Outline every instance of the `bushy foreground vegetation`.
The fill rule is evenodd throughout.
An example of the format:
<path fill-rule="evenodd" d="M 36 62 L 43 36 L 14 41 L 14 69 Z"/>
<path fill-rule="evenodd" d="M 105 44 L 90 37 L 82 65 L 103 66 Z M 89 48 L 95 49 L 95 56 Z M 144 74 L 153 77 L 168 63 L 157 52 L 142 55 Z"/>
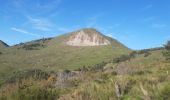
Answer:
<path fill-rule="evenodd" d="M 158 49 L 146 50 L 138 51 L 134 51 L 128 55 L 124 55 L 113 59 L 109 62 L 102 62 L 93 66 L 84 66 L 81 68 L 74 70 L 66 70 L 53 72 L 45 71 L 37 69 L 31 70 L 17 71 L 13 72 L 12 76 L 7 79 L 1 87 L 0 92 L 0 100 L 170 100 L 170 63 L 167 59 L 168 55 L 161 54 L 164 50 L 167 54 L 169 50 L 165 47 L 165 51 L 164 48 Z M 165 60 L 164 55 L 166 58 Z"/>
<path fill-rule="evenodd" d="M 27 70 L 23 72 L 15 72 L 12 77 L 7 80 L 4 85 L 1 86 L 0 95 L 0 100 L 56 100 L 62 94 L 68 91 L 67 89 L 63 89 L 55 87 L 54 81 L 55 83 L 55 81 L 52 76 L 48 76 L 51 74 L 43 71 L 35 69 L 36 70 Z"/>
<path fill-rule="evenodd" d="M 165 52 L 164 50 L 163 54 L 166 58 L 166 60 L 170 60 L 170 41 L 168 41 L 166 45 L 164 46 L 165 48 Z"/>
<path fill-rule="evenodd" d="M 45 80 L 38 80 L 36 81 L 32 79 L 27 80 L 23 80 L 19 81 L 14 84 L 6 84 L 6 86 L 3 86 L 5 87 L 1 89 L 0 94 L 0 100 L 54 100 L 58 98 L 60 94 L 63 94 L 61 93 L 65 91 L 57 88 L 51 87 L 51 83 L 50 83 Z"/>
<path fill-rule="evenodd" d="M 142 55 L 137 55 L 139 56 L 126 61 L 117 63 L 106 63 L 104 62 L 100 64 L 95 65 L 93 68 L 89 67 L 82 67 L 81 69 L 74 71 L 66 70 L 58 72 L 46 72 L 39 70 L 31 70 L 23 72 L 15 72 L 13 77 L 9 79 L 14 81 L 10 82 L 9 80 L 1 87 L 0 98 L 2 100 L 61 100 L 170 100 L 170 73 L 169 75 L 170 68 L 170 64 L 162 59 L 163 58 L 156 56 L 160 59 L 155 59 L 155 55 L 162 55 L 161 51 L 154 51 L 150 56 L 146 57 Z M 151 62 L 148 62 L 148 58 Z"/>

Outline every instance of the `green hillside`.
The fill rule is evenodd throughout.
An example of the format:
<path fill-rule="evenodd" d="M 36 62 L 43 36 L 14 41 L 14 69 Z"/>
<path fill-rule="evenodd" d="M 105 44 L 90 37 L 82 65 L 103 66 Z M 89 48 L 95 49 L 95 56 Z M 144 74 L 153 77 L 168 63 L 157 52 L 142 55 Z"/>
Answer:
<path fill-rule="evenodd" d="M 105 65 L 102 69 L 97 71 L 95 74 L 91 72 L 86 72 L 89 74 L 86 74 L 86 79 L 90 80 L 90 82 L 84 81 L 83 81 L 81 85 L 71 92 L 61 96 L 59 100 L 112 100 L 169 100 L 170 98 L 170 77 L 169 73 L 170 69 L 170 63 L 166 61 L 162 54 L 163 49 L 161 50 L 151 50 L 149 55 L 145 57 L 145 54 L 138 54 L 134 57 L 122 62 L 116 63 L 109 63 Z"/>
<path fill-rule="evenodd" d="M 103 35 L 99 32 L 93 29 L 86 29 L 82 29 L 74 32 L 68 33 L 58 37 L 52 38 L 46 38 L 32 41 L 25 43 L 18 44 L 14 46 L 8 47 L 9 46 L 1 48 L 0 61 L 0 100 L 169 100 L 170 98 L 170 63 L 168 59 L 170 51 L 168 51 L 170 46 L 168 43 L 164 48 L 162 47 L 133 51 L 128 48 L 116 40 L 109 37 Z M 91 39 L 90 42 L 95 38 L 92 36 L 96 36 L 94 42 L 99 46 L 72 46 L 65 43 L 70 39 L 70 36 L 75 37 L 76 41 L 82 40 L 88 43 L 86 40 Z M 96 37 L 100 37 L 102 43 L 107 38 L 109 44 L 105 45 L 98 45 Z M 84 31 L 83 35 L 79 34 L 82 30 Z M 86 32 L 91 38 L 87 38 Z M 78 32 L 79 35 L 76 36 Z M 86 36 L 82 38 L 81 36 Z"/>
<path fill-rule="evenodd" d="M 161 53 L 165 50 L 161 48 L 159 49 L 152 49 L 136 51 L 133 56 L 128 55 L 127 57 L 123 56 L 118 56 L 120 57 L 115 58 L 110 62 L 103 64 L 98 64 L 90 68 L 88 67 L 84 67 L 80 70 L 69 71 L 69 70 L 62 71 L 58 71 L 54 73 L 50 73 L 45 71 L 37 70 L 30 70 L 20 71 L 12 74 L 12 77 L 2 86 L 0 94 L 1 94 L 0 98 L 7 98 L 4 100 L 10 100 L 11 98 L 14 100 L 22 99 L 27 100 L 31 99 L 36 100 L 79 100 L 169 100 L 170 86 L 170 74 L 169 76 L 170 67 L 169 69 L 170 64 Z"/>
<path fill-rule="evenodd" d="M 0 65 L 1 69 L 0 72 L 0 76 L 5 76 L 17 70 L 32 69 L 40 69 L 48 71 L 55 71 L 59 69 L 75 69 L 79 68 L 83 66 L 89 67 L 102 62 L 107 62 L 111 60 L 112 58 L 120 56 L 120 55 L 129 53 L 131 50 L 126 47 L 122 44 L 118 42 L 118 41 L 106 36 L 102 35 L 104 37 L 111 42 L 111 45 L 99 46 L 93 46 L 79 47 L 69 46 L 65 44 L 65 41 L 72 35 L 79 31 L 78 29 L 78 31 L 69 33 L 67 33 L 58 37 L 43 39 L 31 41 L 26 43 L 22 43 L 17 45 L 6 48 L 0 52 L 3 52 L 0 56 Z M 81 29 L 88 32 L 86 33 L 89 34 L 89 32 L 94 32 L 94 29 Z"/>

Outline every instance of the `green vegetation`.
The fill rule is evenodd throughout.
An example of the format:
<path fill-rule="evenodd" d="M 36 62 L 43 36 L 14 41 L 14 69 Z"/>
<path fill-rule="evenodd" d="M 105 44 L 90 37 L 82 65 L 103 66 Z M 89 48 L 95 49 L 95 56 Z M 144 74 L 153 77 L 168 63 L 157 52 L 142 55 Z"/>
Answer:
<path fill-rule="evenodd" d="M 165 52 L 164 50 L 163 54 L 166 58 L 166 60 L 170 60 L 170 41 L 168 41 L 166 45 L 164 46 L 165 48 Z"/>
<path fill-rule="evenodd" d="M 130 50 L 121 44 L 117 41 L 108 37 L 105 37 L 113 44 L 105 46 L 85 47 L 74 47 L 65 45 L 62 41 L 68 39 L 68 34 L 61 36 L 56 38 L 42 39 L 2 49 L 3 54 L 0 57 L 1 68 L 0 71 L 0 100 L 170 100 L 170 64 L 169 60 L 170 48 L 170 42 L 166 43 L 165 48 L 156 48 L 133 51 Z"/>
<path fill-rule="evenodd" d="M 1 89 L 0 94 L 0 100 L 56 100 L 54 99 L 59 98 L 59 94 L 60 95 L 66 91 L 67 90 L 62 89 L 62 90 L 58 88 L 54 88 L 51 83 L 45 80 L 35 80 L 31 78 L 27 79 L 23 79 L 12 84 L 6 84 L 6 86 L 3 86 L 5 87 Z"/>
<path fill-rule="evenodd" d="M 18 71 L 23 71 L 29 69 L 41 69 L 45 71 L 50 71 L 63 70 L 67 69 L 72 70 L 80 68 L 84 66 L 87 67 L 93 66 L 102 62 L 110 62 L 112 58 L 118 57 L 119 55 L 123 55 L 128 54 L 131 50 L 126 47 L 117 41 L 108 37 L 105 37 L 113 44 L 105 46 L 100 46 L 90 47 L 92 46 L 86 47 L 74 47 L 66 45 L 65 42 L 73 33 L 69 34 L 67 34 L 54 38 L 50 38 L 37 40 L 25 43 L 23 43 L 3 49 L 0 51 L 4 53 L 0 56 L 0 68 L 1 66 L 0 73 L 0 84 L 14 72 Z"/>
<path fill-rule="evenodd" d="M 0 94 L 0 98 L 3 100 L 19 100 L 57 100 L 100 100 L 144 100 L 168 100 L 170 97 L 170 73 L 169 75 L 170 67 L 170 62 L 165 62 L 164 58 L 162 54 L 162 50 L 153 50 L 149 56 L 145 57 L 145 54 L 138 54 L 134 57 L 130 58 L 130 60 L 126 60 L 121 62 L 103 62 L 90 67 L 83 67 L 78 69 L 72 70 L 68 70 L 53 72 L 47 72 L 40 70 L 29 70 L 21 71 L 13 73 L 12 77 L 4 84 L 2 86 Z M 17 81 L 10 82 L 8 81 L 14 79 Z"/>
<path fill-rule="evenodd" d="M 45 46 L 38 43 L 34 43 L 34 44 L 25 45 L 24 44 L 22 48 L 26 50 L 38 50 L 42 47 L 43 48 Z"/>
<path fill-rule="evenodd" d="M 147 57 L 144 57 L 144 54 L 138 55 L 137 57 L 133 58 L 132 57 L 130 61 L 121 62 L 114 64 L 116 63 L 110 63 L 105 66 L 104 69 L 102 69 L 96 73 L 86 72 L 88 73 L 86 77 L 87 77 L 88 81 L 90 77 L 90 81 L 84 82 L 77 88 L 72 92 L 65 95 L 60 98 L 62 100 L 64 99 L 69 100 L 119 100 L 117 99 L 124 100 L 169 100 L 170 95 L 169 97 L 170 89 L 169 91 L 170 81 L 170 77 L 169 73 L 170 69 L 170 63 L 165 63 L 163 59 L 161 54 L 161 50 L 155 50 L 150 53 L 152 54 Z M 150 61 L 148 64 L 148 60 Z M 157 59 L 154 58 L 156 57 Z"/>

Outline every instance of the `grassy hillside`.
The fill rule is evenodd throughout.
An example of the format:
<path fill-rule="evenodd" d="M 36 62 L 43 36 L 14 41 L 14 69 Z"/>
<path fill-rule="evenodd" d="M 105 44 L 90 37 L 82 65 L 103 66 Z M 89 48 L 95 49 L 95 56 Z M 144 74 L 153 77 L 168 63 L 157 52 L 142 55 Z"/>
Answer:
<path fill-rule="evenodd" d="M 31 99 L 36 100 L 77 100 L 170 100 L 170 73 L 169 75 L 170 68 L 170 64 L 162 55 L 162 50 L 151 50 L 149 55 L 146 56 L 145 53 L 138 53 L 133 57 L 124 61 L 118 62 L 112 62 L 104 64 L 93 66 L 90 68 L 86 67 L 78 71 L 69 71 L 69 70 L 62 72 L 52 73 L 48 73 L 48 78 L 44 78 L 44 72 L 38 71 L 37 75 L 33 71 L 29 79 L 25 76 L 28 76 L 27 72 L 20 74 L 26 78 L 20 78 L 20 81 L 16 81 L 12 83 L 6 83 L 1 90 L 1 94 L 0 98 L 4 98 L 4 100 L 9 100 L 12 98 L 16 100 L 22 99 L 27 100 Z M 18 80 L 16 73 L 15 77 L 11 79 Z"/>
<path fill-rule="evenodd" d="M 85 47 L 75 47 L 66 45 L 65 43 L 69 36 L 73 34 L 75 32 L 73 32 L 58 37 L 45 39 L 42 39 L 20 44 L 10 47 L 6 48 L 1 51 L 2 53 L 0 56 L 0 76 L 2 76 L 2 80 L 7 77 L 4 76 L 10 76 L 10 74 L 18 70 L 31 69 L 41 69 L 47 71 L 54 71 L 64 69 L 75 69 L 79 68 L 83 66 L 89 66 L 89 67 L 104 61 L 105 62 L 109 62 L 112 58 L 120 56 L 120 55 L 129 53 L 131 50 L 126 47 L 122 44 L 115 40 L 105 36 L 104 37 L 108 39 L 111 43 L 111 45 L 103 46 L 97 46 L 91 47 L 93 46 Z"/>
<path fill-rule="evenodd" d="M 103 46 L 89 46 L 85 47 L 71 46 L 66 45 L 65 42 L 72 33 L 53 38 L 42 39 L 29 42 L 2 49 L 1 51 L 0 60 L 1 65 L 0 66 L 0 100 L 170 100 L 170 63 L 163 55 L 164 48 L 155 48 L 136 51 L 132 51 L 117 41 L 111 38 L 104 36 L 104 37 L 111 42 L 111 45 Z"/>

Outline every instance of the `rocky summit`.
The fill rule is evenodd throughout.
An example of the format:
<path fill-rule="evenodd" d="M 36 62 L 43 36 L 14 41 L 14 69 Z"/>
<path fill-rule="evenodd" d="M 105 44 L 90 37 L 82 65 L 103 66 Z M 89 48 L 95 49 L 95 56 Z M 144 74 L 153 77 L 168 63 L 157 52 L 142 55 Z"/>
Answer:
<path fill-rule="evenodd" d="M 66 43 L 67 45 L 76 46 L 94 46 L 105 45 L 109 45 L 111 44 L 110 41 L 105 38 L 106 37 L 101 34 L 101 33 L 94 29 L 88 28 L 90 29 L 83 29 L 76 32 L 73 32 L 71 36 L 69 37 L 67 42 Z"/>

